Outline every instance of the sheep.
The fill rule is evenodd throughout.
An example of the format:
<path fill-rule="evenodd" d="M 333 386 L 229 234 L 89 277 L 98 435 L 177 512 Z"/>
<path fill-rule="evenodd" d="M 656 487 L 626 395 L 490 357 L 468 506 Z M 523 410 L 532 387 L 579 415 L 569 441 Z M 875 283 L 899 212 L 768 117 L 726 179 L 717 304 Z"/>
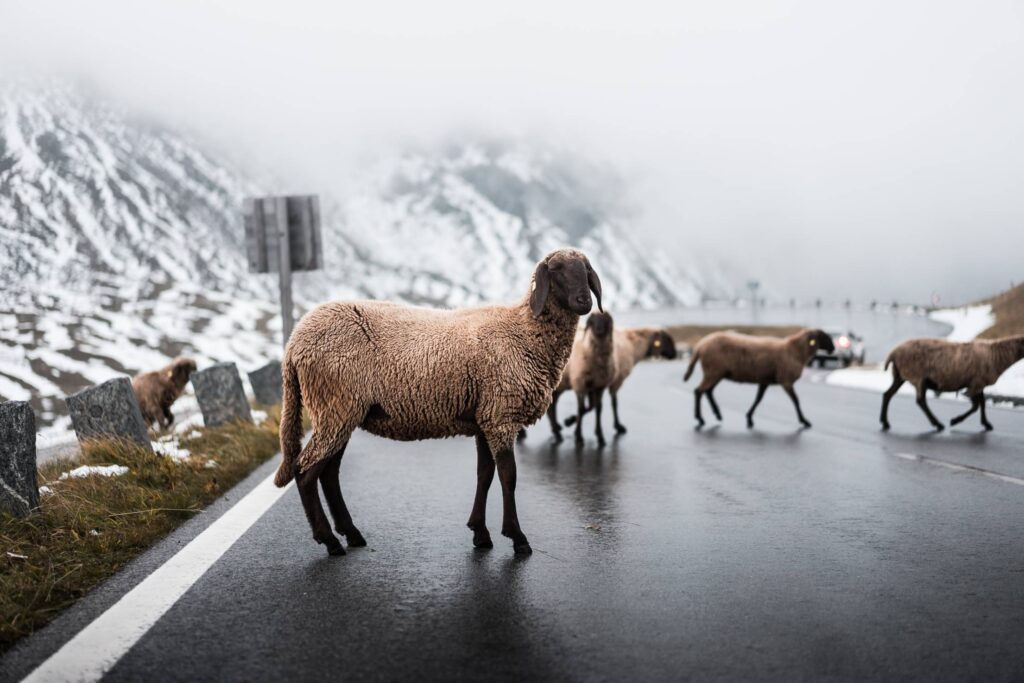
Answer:
<path fill-rule="evenodd" d="M 888 412 L 889 403 L 904 382 L 910 382 L 916 389 L 916 402 L 937 431 L 943 431 L 943 426 L 931 411 L 926 401 L 925 392 L 930 389 L 936 392 L 964 391 L 971 401 L 970 409 L 951 420 L 950 426 L 955 426 L 980 409 L 980 421 L 986 431 L 994 429 L 986 418 L 984 388 L 996 382 L 1000 375 L 1012 365 L 1024 358 L 1024 335 L 993 340 L 978 340 L 967 342 L 953 342 L 937 339 L 914 339 L 903 342 L 891 351 L 885 363 L 885 370 L 892 366 L 893 382 L 883 395 L 880 419 L 883 431 L 889 429 Z"/>
<path fill-rule="evenodd" d="M 754 403 L 746 414 L 747 428 L 753 428 L 753 414 L 769 385 L 780 384 L 794 404 L 799 422 L 807 429 L 812 425 L 804 416 L 793 387 L 811 357 L 821 348 L 829 353 L 834 352 L 834 344 L 830 336 L 820 329 L 804 329 L 784 338 L 757 337 L 729 331 L 713 333 L 703 338 L 695 347 L 683 381 L 689 380 L 697 362 L 701 362 L 703 374 L 701 382 L 695 390 L 695 416 L 699 429 L 705 424 L 701 414 L 701 399 L 705 393 L 716 417 L 721 422 L 721 414 L 713 396 L 713 390 L 723 378 L 737 382 L 758 384 L 758 389 Z"/>
<path fill-rule="evenodd" d="M 606 442 L 601 425 L 602 399 L 605 389 L 609 387 L 616 374 L 616 356 L 614 350 L 614 324 L 611 315 L 603 312 L 590 314 L 582 333 L 577 334 L 570 357 L 563 372 L 561 380 L 555 391 L 548 413 L 553 426 L 557 426 L 557 417 L 555 410 L 557 399 L 564 390 L 572 389 L 577 397 L 577 408 L 575 438 L 577 444 L 583 444 L 582 425 L 582 415 L 592 409 L 596 409 L 595 434 L 599 446 L 604 446 Z M 560 429 L 556 433 L 556 440 L 560 440 Z"/>
<path fill-rule="evenodd" d="M 671 360 L 677 357 L 676 343 L 666 329 L 653 327 L 642 327 L 614 330 L 615 366 L 615 376 L 608 388 L 611 399 L 615 432 L 620 435 L 628 431 L 619 419 L 617 395 L 620 388 L 631 373 L 637 362 L 647 358 L 659 357 Z M 577 422 L 577 416 L 571 416 L 565 420 L 565 426 L 570 426 Z M 586 408 L 585 413 L 592 409 L 591 405 Z M 556 419 L 553 423 L 553 428 L 558 426 Z M 551 411 L 555 407 L 553 402 Z M 560 432 L 560 427 L 556 432 Z"/>
<path fill-rule="evenodd" d="M 338 533 L 346 537 L 349 547 L 366 545 L 344 504 L 338 477 L 340 462 L 352 432 L 357 428 L 394 440 L 418 440 L 463 435 L 476 437 L 478 487 L 468 524 L 476 548 L 494 547 L 484 520 L 488 490 L 497 468 L 504 503 L 502 534 L 512 540 L 516 554 L 530 554 L 532 549 L 518 522 L 515 500 L 516 472 L 513 445 L 518 429 L 544 415 L 570 353 L 579 317 L 592 309 L 591 290 L 601 308 L 601 281 L 584 254 L 572 249 L 555 250 L 536 265 L 530 291 L 519 304 L 444 311 L 373 301 L 341 301 L 321 305 L 304 316 L 290 336 L 282 362 L 283 396 L 280 432 L 282 459 L 274 481 L 280 487 L 295 479 L 313 536 L 332 555 L 346 554 L 327 523 L 315 485 L 320 482 Z M 307 408 L 313 427 L 311 439 L 302 447 L 302 404 Z"/>
<path fill-rule="evenodd" d="M 183 392 L 191 374 L 196 371 L 197 365 L 193 359 L 179 356 L 161 370 L 137 374 L 132 381 L 132 387 L 137 397 L 143 418 L 148 428 L 156 421 L 160 429 L 165 429 L 174 423 L 174 417 L 170 410 L 171 406 Z"/>

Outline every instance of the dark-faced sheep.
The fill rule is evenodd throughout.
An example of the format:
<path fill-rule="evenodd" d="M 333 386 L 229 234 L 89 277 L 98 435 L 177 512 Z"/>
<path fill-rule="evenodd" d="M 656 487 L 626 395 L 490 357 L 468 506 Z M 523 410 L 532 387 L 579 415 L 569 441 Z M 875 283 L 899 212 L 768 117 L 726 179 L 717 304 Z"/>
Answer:
<path fill-rule="evenodd" d="M 653 327 L 642 327 L 622 329 L 616 328 L 614 332 L 615 375 L 608 389 L 611 400 L 615 429 L 617 434 L 624 434 L 627 430 L 620 420 L 618 409 L 618 392 L 639 361 L 651 358 L 675 359 L 677 355 L 675 342 L 666 329 Z M 565 423 L 567 427 L 572 425 L 577 421 L 577 416 L 570 416 Z M 585 412 L 589 411 L 594 406 L 588 405 Z M 557 419 L 553 423 L 553 430 L 557 425 Z"/>
<path fill-rule="evenodd" d="M 336 556 L 345 552 L 329 528 L 315 485 L 320 482 L 337 531 L 353 546 L 366 545 L 343 502 L 338 475 L 340 460 L 355 428 L 396 440 L 417 440 L 462 435 L 475 436 L 477 452 L 477 493 L 468 523 L 475 547 L 493 547 L 485 522 L 486 495 L 497 468 L 504 501 L 502 534 L 511 538 L 516 553 L 532 552 L 519 523 L 515 504 L 516 470 L 513 448 L 517 430 L 544 415 L 570 353 L 579 317 L 592 309 L 591 290 L 600 308 L 601 283 L 586 257 L 580 251 L 565 249 L 551 253 L 535 267 L 530 291 L 518 305 L 452 310 L 431 310 L 384 302 L 366 301 L 335 302 L 319 306 L 302 318 L 292 334 L 284 353 L 281 431 L 282 461 L 274 481 L 282 487 L 294 477 L 315 540 Z M 314 431 L 306 445 L 301 447 L 303 403 L 309 412 Z"/>
<path fill-rule="evenodd" d="M 182 394 L 191 374 L 196 371 L 197 366 L 193 358 L 179 357 L 160 370 L 138 374 L 132 379 L 132 387 L 137 397 L 143 418 L 148 428 L 156 421 L 160 429 L 165 429 L 175 422 L 170 409 L 173 404 Z"/>
<path fill-rule="evenodd" d="M 993 429 L 986 416 L 984 388 L 993 384 L 1012 365 L 1024 358 L 1024 335 L 996 340 L 979 340 L 967 342 L 953 342 L 937 339 L 914 339 L 903 342 L 891 351 L 885 363 L 885 368 L 892 366 L 893 382 L 883 395 L 880 419 L 884 430 L 889 430 L 888 411 L 889 403 L 904 382 L 910 382 L 916 389 L 916 402 L 936 430 L 941 431 L 943 426 L 931 411 L 926 401 L 925 392 L 930 389 L 937 393 L 964 391 L 971 401 L 971 408 L 964 413 L 952 419 L 951 426 L 957 425 L 975 412 L 980 410 L 980 421 L 987 432 Z"/>
<path fill-rule="evenodd" d="M 705 337 L 695 346 L 691 360 L 684 376 L 684 381 L 689 379 L 697 362 L 701 363 L 703 374 L 701 382 L 695 390 L 695 417 L 700 428 L 705 424 L 701 414 L 701 401 L 705 393 L 717 419 L 721 421 L 722 417 L 712 391 L 722 379 L 728 379 L 736 382 L 758 384 L 756 399 L 746 415 L 748 428 L 753 428 L 753 415 L 768 386 L 775 384 L 781 385 L 794 404 L 799 421 L 805 427 L 811 427 L 811 423 L 804 417 L 793 386 L 800 377 L 808 361 L 820 349 L 830 353 L 834 351 L 834 343 L 828 334 L 818 329 L 805 329 L 784 338 L 758 337 L 732 332 L 716 332 Z"/>
<path fill-rule="evenodd" d="M 577 408 L 575 438 L 577 444 L 583 444 L 582 416 L 591 409 L 595 410 L 595 436 L 599 445 L 604 446 L 606 442 L 601 424 L 602 402 L 604 392 L 614 380 L 616 373 L 612 316 L 603 312 L 597 312 L 588 317 L 584 330 L 577 337 L 560 383 L 555 392 L 549 412 L 552 425 L 557 426 L 557 416 L 555 412 L 555 404 L 560 393 L 571 388 L 577 398 Z M 555 432 L 556 438 L 560 438 L 559 432 Z"/>

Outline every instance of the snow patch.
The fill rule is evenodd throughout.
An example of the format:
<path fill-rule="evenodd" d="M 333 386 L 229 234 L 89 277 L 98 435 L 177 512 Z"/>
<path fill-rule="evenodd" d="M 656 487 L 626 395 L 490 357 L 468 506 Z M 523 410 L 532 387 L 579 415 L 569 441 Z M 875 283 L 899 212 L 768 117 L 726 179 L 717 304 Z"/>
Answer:
<path fill-rule="evenodd" d="M 929 317 L 935 321 L 951 325 L 954 329 L 946 336 L 947 341 L 962 342 L 973 340 L 984 331 L 995 324 L 995 318 L 992 312 L 991 305 L 985 305 L 936 310 L 930 313 Z"/>
<path fill-rule="evenodd" d="M 179 446 L 176 439 L 169 439 L 165 438 L 158 441 L 151 442 L 152 449 L 159 455 L 164 456 L 176 461 L 181 461 L 189 458 L 192 455 L 190 451 Z"/>
<path fill-rule="evenodd" d="M 129 468 L 125 466 L 113 464 L 115 465 L 97 466 L 85 465 L 74 469 L 68 472 L 62 473 L 59 479 L 61 481 L 73 478 L 82 478 L 94 475 L 108 477 L 124 475 L 129 472 Z"/>

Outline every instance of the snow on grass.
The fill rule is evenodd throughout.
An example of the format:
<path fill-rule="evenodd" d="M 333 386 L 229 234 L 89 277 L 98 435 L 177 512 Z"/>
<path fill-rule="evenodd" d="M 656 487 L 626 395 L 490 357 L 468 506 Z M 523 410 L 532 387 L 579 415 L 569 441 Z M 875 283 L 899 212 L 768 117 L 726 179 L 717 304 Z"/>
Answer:
<path fill-rule="evenodd" d="M 268 416 L 266 412 L 261 410 L 252 410 L 251 415 L 254 422 L 257 426 L 262 424 L 266 420 Z"/>
<path fill-rule="evenodd" d="M 81 478 L 94 475 L 110 477 L 113 476 L 120 476 L 128 473 L 129 468 L 125 466 L 113 464 L 113 465 L 100 466 L 84 465 L 67 472 L 62 473 L 58 480 L 62 481 L 72 478 Z"/>
<path fill-rule="evenodd" d="M 176 461 L 181 461 L 187 459 L 191 456 L 191 452 L 187 449 L 181 448 L 176 439 L 165 437 L 157 441 L 152 441 L 151 445 L 154 451 L 159 455 L 164 456 Z"/>
<path fill-rule="evenodd" d="M 951 325 L 953 329 L 946 337 L 947 341 L 961 342 L 973 340 L 980 334 L 996 323 L 992 310 L 991 305 L 985 305 L 936 310 L 930 313 L 929 317 L 933 320 Z"/>

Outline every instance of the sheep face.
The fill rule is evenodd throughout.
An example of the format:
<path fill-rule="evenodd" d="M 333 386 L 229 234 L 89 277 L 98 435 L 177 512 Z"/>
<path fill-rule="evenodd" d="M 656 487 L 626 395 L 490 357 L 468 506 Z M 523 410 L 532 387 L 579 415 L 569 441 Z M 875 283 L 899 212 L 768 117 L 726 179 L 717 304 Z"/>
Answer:
<path fill-rule="evenodd" d="M 553 297 L 555 304 L 562 308 L 578 315 L 584 315 L 592 309 L 591 290 L 596 298 L 598 309 L 601 310 L 601 282 L 585 255 L 576 250 L 564 249 L 550 253 L 538 266 L 535 271 L 530 300 L 530 304 L 533 314 L 539 317 L 549 296 Z"/>
<path fill-rule="evenodd" d="M 658 330 L 652 337 L 646 355 L 648 358 L 655 357 L 659 357 L 671 360 L 677 358 L 677 352 L 675 342 L 671 336 L 663 330 Z"/>
<path fill-rule="evenodd" d="M 832 353 L 835 349 L 834 343 L 830 335 L 819 329 L 809 330 L 808 339 L 808 345 L 813 349 L 819 349 L 823 350 L 827 353 Z"/>
<path fill-rule="evenodd" d="M 585 327 L 590 333 L 599 338 L 606 338 L 612 333 L 613 327 L 613 320 L 609 313 L 602 312 L 598 312 L 590 315 L 587 320 Z"/>
<path fill-rule="evenodd" d="M 192 358 L 178 357 L 171 364 L 168 377 L 179 391 L 184 388 L 189 380 L 191 374 L 197 370 L 196 362 Z"/>

